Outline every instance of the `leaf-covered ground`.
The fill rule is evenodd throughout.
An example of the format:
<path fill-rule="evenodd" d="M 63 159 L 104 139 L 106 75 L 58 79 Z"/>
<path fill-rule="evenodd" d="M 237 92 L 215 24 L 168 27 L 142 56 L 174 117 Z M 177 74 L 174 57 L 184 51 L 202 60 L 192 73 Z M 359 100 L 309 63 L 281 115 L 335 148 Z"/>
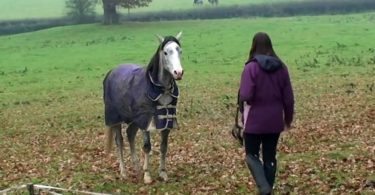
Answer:
<path fill-rule="evenodd" d="M 236 92 L 243 61 L 246 57 L 250 38 L 253 32 L 263 30 L 270 33 L 279 54 L 289 66 L 296 97 L 296 115 L 293 129 L 283 134 L 279 147 L 279 170 L 275 193 L 280 194 L 375 194 L 374 180 L 375 146 L 374 132 L 375 128 L 375 50 L 375 29 L 368 27 L 375 21 L 374 13 L 347 16 L 305 17 L 277 19 L 193 21 L 185 22 L 183 43 L 184 55 L 185 78 L 180 82 L 181 94 L 178 113 L 181 128 L 172 132 L 170 137 L 167 167 L 170 180 L 165 183 L 157 179 L 159 135 L 153 134 L 151 173 L 155 181 L 149 185 L 145 185 L 132 169 L 127 143 L 126 150 L 127 179 L 120 178 L 117 160 L 114 151 L 107 155 L 104 150 L 104 133 L 101 82 L 105 73 L 118 62 L 131 60 L 146 63 L 148 59 L 143 53 L 152 54 L 156 42 L 152 42 L 150 32 L 165 34 L 179 30 L 182 22 L 134 24 L 107 28 L 91 25 L 59 28 L 16 36 L 1 37 L 0 74 L 0 189 L 30 182 L 75 189 L 122 194 L 256 194 L 256 189 L 244 162 L 244 151 L 229 133 L 234 117 Z M 140 132 L 137 138 L 138 154 L 142 161 L 141 143 L 142 139 Z M 295 39 L 280 36 L 287 33 Z M 247 33 L 249 25 L 254 29 Z"/>

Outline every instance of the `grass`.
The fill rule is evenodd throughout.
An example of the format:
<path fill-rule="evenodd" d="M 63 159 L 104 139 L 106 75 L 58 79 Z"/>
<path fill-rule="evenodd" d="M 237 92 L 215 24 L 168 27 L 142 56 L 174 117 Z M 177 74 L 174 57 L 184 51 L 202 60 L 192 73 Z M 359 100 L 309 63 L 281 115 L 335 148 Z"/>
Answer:
<path fill-rule="evenodd" d="M 43 18 L 53 18 L 65 16 L 65 12 L 66 13 L 64 0 L 29 0 L 31 1 L 25 0 L 2 0 L 0 3 L 0 20 L 13 20 L 20 19 Z"/>
<path fill-rule="evenodd" d="M 57 18 L 65 16 L 67 11 L 65 8 L 65 0 L 2 0 L 0 3 L 0 20 L 14 20 L 46 18 Z M 153 0 L 149 7 L 137 8 L 130 11 L 133 12 L 145 12 L 152 11 L 171 10 L 190 9 L 194 8 L 193 4 L 193 0 Z M 219 2 L 220 6 L 224 6 L 228 5 L 239 4 L 237 5 L 252 3 L 262 3 L 262 0 L 232 0 L 230 1 L 225 1 Z M 102 16 L 103 12 L 101 5 L 101 1 L 99 1 L 96 12 Z M 284 0 L 271 0 L 266 2 L 279 2 Z M 207 0 L 206 0 L 203 7 L 209 7 Z M 302 1 L 300 0 L 286 0 L 284 1 Z M 127 10 L 122 10 L 123 13 L 127 13 Z"/>
<path fill-rule="evenodd" d="M 369 155 L 374 149 L 373 133 L 374 127 L 374 61 L 375 29 L 370 27 L 375 21 L 375 13 L 353 15 L 259 19 L 237 19 L 139 23 L 127 23 L 115 26 L 85 25 L 61 27 L 30 33 L 0 37 L 0 189 L 32 181 L 59 187 L 116 193 L 161 194 L 167 193 L 212 194 L 246 194 L 255 192 L 255 187 L 243 162 L 243 149 L 238 147 L 228 133 L 234 116 L 236 96 L 240 74 L 247 56 L 252 36 L 256 31 L 266 31 L 272 37 L 275 49 L 289 67 L 296 96 L 296 110 L 295 129 L 284 135 L 279 148 L 279 174 L 276 192 L 297 194 L 374 192 L 374 188 L 365 186 L 366 181 L 374 177 L 373 156 Z M 183 65 L 186 73 L 179 85 L 182 93 L 179 103 L 179 118 L 181 129 L 171 133 L 168 157 L 168 170 L 170 181 L 166 183 L 158 181 L 146 186 L 132 174 L 129 157 L 126 161 L 129 178 L 124 180 L 119 178 L 118 167 L 114 153 L 108 156 L 104 153 L 104 135 L 102 89 L 101 83 L 107 71 L 118 64 L 127 62 L 146 64 L 157 47 L 157 40 L 154 34 L 174 34 L 183 29 Z M 152 176 L 156 177 L 159 135 L 153 134 Z M 140 134 L 137 138 L 139 154 L 142 140 Z"/>

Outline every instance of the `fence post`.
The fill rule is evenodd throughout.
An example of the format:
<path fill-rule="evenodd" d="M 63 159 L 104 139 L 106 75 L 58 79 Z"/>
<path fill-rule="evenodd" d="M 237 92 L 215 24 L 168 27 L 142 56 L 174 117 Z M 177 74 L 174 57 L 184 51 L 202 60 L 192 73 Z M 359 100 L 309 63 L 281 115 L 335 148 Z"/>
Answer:
<path fill-rule="evenodd" d="M 31 184 L 27 184 L 27 188 L 29 192 L 29 195 L 35 195 L 34 191 L 34 187 L 32 183 Z"/>

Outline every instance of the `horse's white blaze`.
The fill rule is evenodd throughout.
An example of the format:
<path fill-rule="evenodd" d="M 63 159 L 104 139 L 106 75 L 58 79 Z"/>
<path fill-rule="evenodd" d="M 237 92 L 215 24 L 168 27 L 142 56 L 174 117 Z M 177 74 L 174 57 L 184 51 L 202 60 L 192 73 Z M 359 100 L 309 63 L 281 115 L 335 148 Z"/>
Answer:
<path fill-rule="evenodd" d="M 183 74 L 183 69 L 181 65 L 181 59 L 180 61 L 181 53 L 181 49 L 179 45 L 177 43 L 173 42 L 170 42 L 166 44 L 163 49 L 164 67 L 174 78 L 175 79 L 181 79 Z"/>

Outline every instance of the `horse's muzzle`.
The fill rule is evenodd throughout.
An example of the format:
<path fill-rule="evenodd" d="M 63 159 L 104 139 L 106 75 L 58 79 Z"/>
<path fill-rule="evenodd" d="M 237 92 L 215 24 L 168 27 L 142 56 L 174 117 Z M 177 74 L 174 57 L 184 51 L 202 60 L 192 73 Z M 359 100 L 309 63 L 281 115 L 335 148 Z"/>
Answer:
<path fill-rule="evenodd" d="M 184 72 L 183 70 L 180 72 L 174 71 L 174 76 L 175 80 L 181 80 L 183 76 Z"/>

